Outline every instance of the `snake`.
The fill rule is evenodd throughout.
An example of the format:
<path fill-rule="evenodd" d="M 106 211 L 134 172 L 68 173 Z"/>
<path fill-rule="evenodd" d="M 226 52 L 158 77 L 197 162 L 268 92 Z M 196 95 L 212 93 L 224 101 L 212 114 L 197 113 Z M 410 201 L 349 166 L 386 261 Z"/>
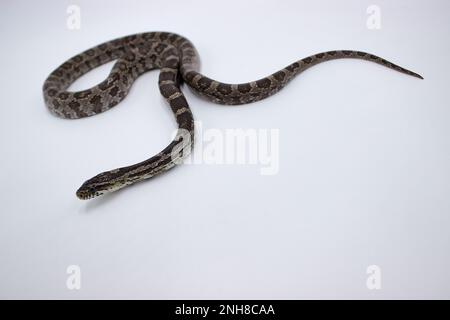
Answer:
<path fill-rule="evenodd" d="M 51 113 L 64 119 L 77 119 L 92 116 L 111 109 L 126 97 L 134 81 L 145 72 L 156 69 L 160 70 L 158 82 L 159 91 L 171 108 L 178 127 L 174 139 L 162 151 L 146 160 L 135 164 L 103 172 L 85 181 L 75 193 L 78 198 L 84 200 L 113 192 L 135 183 L 155 176 L 168 170 L 181 163 L 192 151 L 194 140 L 194 120 L 192 112 L 181 89 L 184 83 L 196 94 L 212 102 L 225 105 L 240 105 L 258 101 L 267 98 L 280 90 L 292 79 L 310 67 L 326 61 L 345 58 L 359 59 L 373 62 L 402 73 L 422 79 L 421 75 L 406 69 L 373 54 L 354 50 L 335 50 L 318 53 L 299 60 L 268 76 L 255 81 L 237 84 L 230 84 L 217 81 L 205 76 L 199 72 L 200 64 L 199 56 L 193 44 L 187 38 L 172 32 L 146 32 L 121 37 L 98 45 L 72 57 L 54 70 L 44 81 L 43 92 L 45 104 Z M 95 68 L 111 61 L 115 62 L 107 78 L 91 88 L 79 91 L 67 90 L 75 80 Z"/>

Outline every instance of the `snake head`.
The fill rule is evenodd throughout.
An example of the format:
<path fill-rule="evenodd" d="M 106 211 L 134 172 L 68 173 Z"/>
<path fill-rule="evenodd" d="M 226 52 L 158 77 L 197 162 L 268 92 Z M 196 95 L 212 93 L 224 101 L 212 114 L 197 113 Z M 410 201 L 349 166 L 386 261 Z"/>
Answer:
<path fill-rule="evenodd" d="M 94 198 L 104 194 L 112 192 L 122 188 L 127 185 L 126 184 L 124 177 L 121 173 L 120 169 L 113 170 L 101 173 L 93 177 L 82 184 L 80 188 L 76 192 L 76 194 L 79 199 L 86 200 Z"/>
<path fill-rule="evenodd" d="M 105 172 L 99 174 L 88 180 L 84 182 L 81 186 L 76 192 L 77 197 L 82 200 L 87 200 L 101 195 L 105 193 L 109 192 L 109 187 L 110 185 L 107 180 L 111 178 L 109 172 Z"/>
<path fill-rule="evenodd" d="M 83 184 L 76 192 L 77 197 L 82 200 L 87 200 L 101 195 L 105 193 L 105 190 L 101 190 L 96 184 L 92 183 L 90 183 L 90 179 L 84 183 Z"/>

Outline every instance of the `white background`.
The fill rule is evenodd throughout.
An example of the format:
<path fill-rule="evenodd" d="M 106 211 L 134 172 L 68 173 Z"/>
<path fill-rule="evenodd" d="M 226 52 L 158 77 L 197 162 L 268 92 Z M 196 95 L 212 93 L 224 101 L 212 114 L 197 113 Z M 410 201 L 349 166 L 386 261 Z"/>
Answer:
<path fill-rule="evenodd" d="M 0 34 L 2 41 L 0 86 L 2 93 L 0 124 L 1 162 L 0 179 L 0 298 L 53 298 L 238 299 L 367 298 L 450 298 L 449 255 L 450 197 L 450 150 L 449 59 L 450 3 L 446 1 L 226 1 L 7 1 L 0 3 Z M 310 54 L 337 49 L 355 49 L 374 53 L 423 75 L 424 81 L 364 61 L 344 60 L 325 63 L 306 71 L 275 96 L 251 105 L 232 107 L 215 105 L 184 90 L 196 119 L 202 121 L 203 128 L 263 128 L 280 130 L 279 174 L 271 176 L 261 176 L 257 165 L 184 165 L 154 179 L 127 188 L 112 195 L 88 201 L 77 200 L 75 191 L 83 181 L 102 171 L 142 161 L 166 146 L 176 125 L 169 108 L 159 94 L 156 71 L 139 77 L 126 100 L 112 110 L 94 117 L 72 121 L 51 116 L 42 99 L 42 85 L 48 74 L 65 60 L 94 45 L 123 35 L 156 30 L 171 31 L 184 35 L 196 45 L 202 61 L 202 72 L 217 80 L 235 83 L 258 79 Z M 107 77 L 111 63 L 88 74 L 73 85 L 71 89 L 87 88 Z M 81 266 L 81 290 L 66 289 L 66 268 L 72 264 Z M 382 290 L 368 290 L 366 268 L 375 263 L 382 271 Z M 68 4 L 77 4 L 81 9 L 81 30 L 69 30 L 66 25 Z M 381 30 L 368 30 L 366 8 L 373 3 L 381 8 Z"/>

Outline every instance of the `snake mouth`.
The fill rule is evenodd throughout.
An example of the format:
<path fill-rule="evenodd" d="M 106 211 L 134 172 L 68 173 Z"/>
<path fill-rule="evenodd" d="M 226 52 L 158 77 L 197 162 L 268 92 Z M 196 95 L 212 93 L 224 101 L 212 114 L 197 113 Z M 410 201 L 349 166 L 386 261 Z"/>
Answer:
<path fill-rule="evenodd" d="M 93 198 L 100 195 L 99 191 L 98 193 L 94 188 L 87 188 L 82 186 L 76 191 L 76 195 L 79 199 L 84 200 L 92 199 Z"/>
<path fill-rule="evenodd" d="M 82 190 L 77 190 L 76 195 L 79 199 L 83 200 L 87 200 L 93 198 L 93 195 L 88 193 L 89 192 L 86 192 Z"/>

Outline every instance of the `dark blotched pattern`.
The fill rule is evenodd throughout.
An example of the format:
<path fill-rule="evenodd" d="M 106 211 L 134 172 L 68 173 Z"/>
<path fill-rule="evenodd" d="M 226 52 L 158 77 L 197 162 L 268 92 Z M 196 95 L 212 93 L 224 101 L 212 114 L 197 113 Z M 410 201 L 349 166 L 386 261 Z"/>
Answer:
<path fill-rule="evenodd" d="M 86 181 L 76 193 L 80 198 L 85 199 L 116 190 L 135 182 L 146 179 L 171 168 L 190 151 L 194 137 L 194 125 L 192 113 L 184 96 L 180 89 L 180 79 L 184 81 L 197 93 L 213 102 L 228 105 L 246 104 L 266 98 L 277 92 L 298 74 L 317 63 L 340 58 L 353 58 L 371 61 L 403 73 L 420 78 L 421 76 L 374 55 L 360 51 L 340 50 L 319 53 L 305 58 L 291 64 L 269 76 L 253 82 L 238 84 L 229 84 L 218 82 L 199 73 L 199 59 L 195 48 L 189 40 L 174 33 L 160 32 L 150 32 L 127 36 L 100 44 L 77 55 L 65 62 L 50 74 L 44 84 L 43 89 L 45 102 L 52 113 L 60 117 L 72 119 L 87 117 L 106 111 L 116 105 L 125 98 L 135 79 L 144 72 L 160 68 L 159 85 L 160 92 L 168 102 L 175 116 L 179 129 L 177 137 L 160 153 L 140 163 L 102 173 Z M 87 90 L 72 92 L 67 90 L 71 83 L 84 74 L 98 66 L 113 60 L 117 60 L 108 77 L 101 83 Z"/>

